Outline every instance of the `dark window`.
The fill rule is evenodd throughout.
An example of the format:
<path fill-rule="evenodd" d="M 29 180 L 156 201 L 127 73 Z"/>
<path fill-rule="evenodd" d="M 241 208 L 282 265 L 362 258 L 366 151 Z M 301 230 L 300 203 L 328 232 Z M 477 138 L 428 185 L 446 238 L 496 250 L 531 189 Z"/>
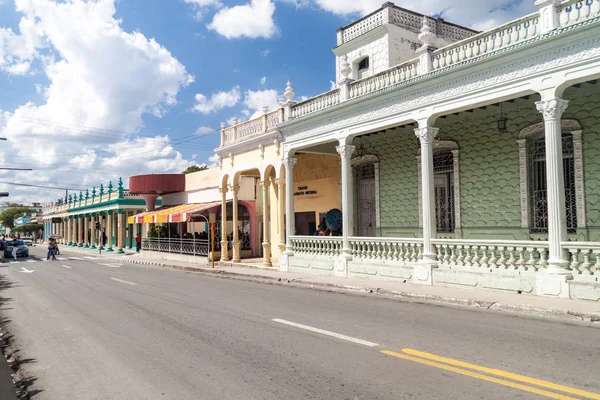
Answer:
<path fill-rule="evenodd" d="M 367 57 L 360 61 L 358 67 L 359 71 L 363 70 L 367 70 L 369 67 L 369 57 Z"/>

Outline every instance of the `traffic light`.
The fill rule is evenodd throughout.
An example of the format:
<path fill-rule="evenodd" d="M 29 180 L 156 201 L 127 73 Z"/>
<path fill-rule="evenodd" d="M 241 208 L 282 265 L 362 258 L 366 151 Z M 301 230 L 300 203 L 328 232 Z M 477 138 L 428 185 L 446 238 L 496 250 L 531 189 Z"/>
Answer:
<path fill-rule="evenodd" d="M 100 230 L 100 222 L 98 221 L 96 221 L 95 226 L 96 226 L 96 230 Z"/>

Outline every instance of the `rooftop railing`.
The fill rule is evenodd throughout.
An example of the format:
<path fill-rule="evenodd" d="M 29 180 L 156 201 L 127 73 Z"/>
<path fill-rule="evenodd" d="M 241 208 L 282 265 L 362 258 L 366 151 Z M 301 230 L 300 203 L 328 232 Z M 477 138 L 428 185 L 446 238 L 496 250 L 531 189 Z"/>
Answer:
<path fill-rule="evenodd" d="M 248 139 L 271 131 L 277 127 L 284 119 L 284 111 L 283 107 L 271 112 L 266 113 L 261 116 L 248 121 L 231 126 L 226 128 L 222 125 L 221 134 L 221 146 L 229 145 L 243 141 Z"/>

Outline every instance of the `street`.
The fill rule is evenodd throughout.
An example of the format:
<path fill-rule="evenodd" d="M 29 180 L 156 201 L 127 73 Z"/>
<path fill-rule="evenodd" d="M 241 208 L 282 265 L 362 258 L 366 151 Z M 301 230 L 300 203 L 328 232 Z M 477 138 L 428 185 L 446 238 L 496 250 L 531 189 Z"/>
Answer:
<path fill-rule="evenodd" d="M 32 258 L 0 266 L 0 274 L 9 284 L 2 285 L 2 313 L 22 358 L 32 360 L 22 366 L 25 375 L 36 379 L 30 389 L 41 391 L 32 398 L 45 400 L 130 399 L 486 399 L 585 398 L 600 399 L 598 371 L 600 351 L 600 330 L 596 327 L 499 314 L 487 311 L 468 310 L 217 278 L 173 270 L 139 266 L 70 252 L 65 246 L 59 260 L 46 262 L 43 246 L 31 247 Z"/>

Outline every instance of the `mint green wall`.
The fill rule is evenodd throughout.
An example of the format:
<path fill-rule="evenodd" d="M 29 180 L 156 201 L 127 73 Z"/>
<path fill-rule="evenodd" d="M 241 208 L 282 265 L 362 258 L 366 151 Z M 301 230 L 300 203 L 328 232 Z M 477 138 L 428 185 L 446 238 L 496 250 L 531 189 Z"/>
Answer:
<path fill-rule="evenodd" d="M 356 140 L 354 144 L 363 143 L 368 154 L 375 154 L 379 157 L 380 167 L 380 196 L 381 228 L 378 234 L 382 236 L 403 237 L 419 237 L 421 234 L 418 223 L 419 219 L 418 212 L 418 173 L 416 156 L 419 152 L 418 142 L 413 130 L 409 129 L 397 129 L 390 131 L 383 132 Z"/>
<path fill-rule="evenodd" d="M 453 115 L 438 119 L 435 124 L 440 130 L 437 140 L 455 140 L 459 145 L 460 162 L 462 228 L 462 238 L 515 239 L 530 239 L 529 230 L 521 228 L 518 146 L 517 142 L 519 131 L 542 120 L 542 115 L 536 110 L 535 101 L 539 101 L 539 96 L 532 96 L 528 99 L 518 99 L 503 106 L 503 110 L 508 120 L 506 132 L 498 132 L 496 122 L 501 110 L 494 106 Z M 384 132 L 354 140 L 354 144 L 363 143 L 368 154 L 378 155 L 380 162 L 380 188 L 381 226 L 380 235 L 412 237 L 421 235 L 418 225 L 418 211 L 417 156 L 420 152 L 412 126 Z M 600 241 L 600 93 L 594 86 L 587 85 L 580 89 L 572 88 L 566 91 L 564 97 L 572 101 L 562 118 L 579 120 L 583 127 L 584 179 L 586 200 L 587 228 L 578 230 L 577 240 Z"/>
<path fill-rule="evenodd" d="M 578 229 L 578 240 L 600 241 L 600 90 L 589 91 L 595 86 L 585 85 L 579 89 L 571 88 L 565 92 L 564 97 L 570 100 L 569 107 L 562 118 L 576 119 L 581 123 L 583 132 L 582 140 L 583 144 L 584 183 L 586 206 L 586 229 Z"/>

